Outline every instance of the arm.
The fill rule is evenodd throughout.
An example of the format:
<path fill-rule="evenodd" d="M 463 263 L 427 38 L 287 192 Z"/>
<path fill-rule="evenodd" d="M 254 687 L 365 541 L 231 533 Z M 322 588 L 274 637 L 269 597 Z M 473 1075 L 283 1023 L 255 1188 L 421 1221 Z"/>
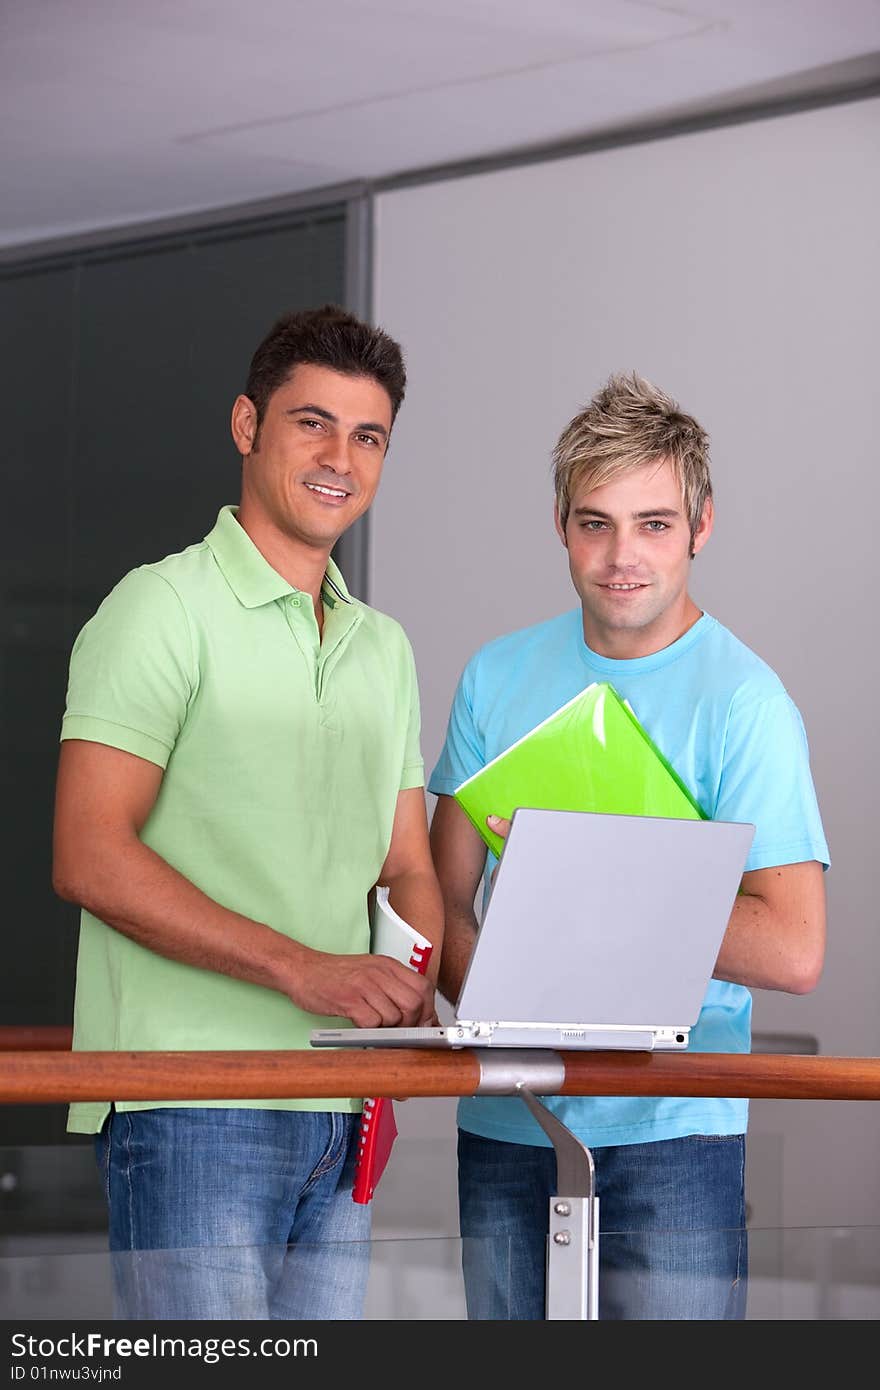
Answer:
<path fill-rule="evenodd" d="M 431 824 L 430 841 L 445 911 L 445 927 L 438 985 L 446 998 L 453 1003 L 457 999 L 474 942 L 478 924 L 474 908 L 475 894 L 485 867 L 486 851 L 485 845 L 463 811 L 451 796 L 440 795 Z"/>
<path fill-rule="evenodd" d="M 824 962 L 826 923 L 824 874 L 821 863 L 810 861 L 754 870 L 743 875 L 741 890 L 735 901 L 712 977 L 749 987 L 804 994 L 816 989 Z M 511 821 L 493 816 L 487 818 L 494 832 L 506 839 Z"/>
<path fill-rule="evenodd" d="M 396 912 L 431 941 L 434 947 L 426 974 L 432 984 L 436 983 L 443 937 L 443 901 L 431 857 L 424 792 L 421 787 L 403 789 L 398 796 L 389 850 L 378 880 L 379 884 L 389 889 L 389 899 Z"/>
<path fill-rule="evenodd" d="M 207 896 L 138 838 L 158 795 L 163 774 L 161 768 L 147 760 L 102 744 L 74 739 L 62 743 L 56 795 L 53 884 L 60 897 L 75 902 L 146 949 L 188 965 L 211 970 L 279 991 L 308 1013 L 345 1017 L 361 1027 L 419 1022 L 429 1007 L 427 983 L 397 961 L 367 955 L 341 956 L 312 950 L 267 926 L 224 908 Z"/>
<path fill-rule="evenodd" d="M 729 712 L 721 778 L 713 816 L 722 820 L 755 822 L 756 829 L 750 859 L 767 867 L 745 871 L 714 971 L 715 978 L 752 987 L 804 994 L 817 987 L 824 961 L 826 922 L 823 864 L 827 862 L 827 851 L 810 770 L 806 736 L 799 712 L 786 692 L 777 692 L 759 701 L 734 701 Z"/>
<path fill-rule="evenodd" d="M 715 978 L 747 986 L 803 994 L 810 992 L 818 984 L 824 961 L 826 926 L 824 875 L 822 865 L 814 861 L 765 868 L 744 874 L 741 891 L 735 902 L 714 971 Z"/>

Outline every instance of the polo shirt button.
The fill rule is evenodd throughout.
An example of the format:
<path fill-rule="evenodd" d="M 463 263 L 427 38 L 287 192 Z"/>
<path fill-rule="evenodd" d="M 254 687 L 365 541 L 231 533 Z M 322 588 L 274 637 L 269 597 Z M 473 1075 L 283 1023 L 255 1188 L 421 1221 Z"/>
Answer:
<path fill-rule="evenodd" d="M 295 595 L 290 597 L 290 601 L 292 606 L 296 607 L 300 606 L 300 597 Z"/>

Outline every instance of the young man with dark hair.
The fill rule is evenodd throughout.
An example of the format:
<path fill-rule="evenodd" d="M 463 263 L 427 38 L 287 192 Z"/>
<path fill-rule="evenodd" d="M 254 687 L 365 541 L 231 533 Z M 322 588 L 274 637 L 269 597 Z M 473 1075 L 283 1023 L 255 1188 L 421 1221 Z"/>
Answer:
<path fill-rule="evenodd" d="M 330 555 L 334 543 L 373 501 L 406 379 L 399 347 L 386 335 L 332 305 L 281 318 L 255 353 L 246 391 L 232 405 L 232 435 L 243 462 L 240 506 L 223 508 L 206 540 L 124 576 L 82 631 L 73 648 L 56 798 L 54 884 L 61 896 L 82 906 L 73 1046 L 89 1050 L 287 1049 L 308 1047 L 310 1029 L 341 1017 L 361 1026 L 421 1023 L 433 1017 L 433 984 L 389 958 L 369 955 L 368 893 L 376 883 L 388 885 L 395 909 L 437 943 L 442 931 L 442 906 L 428 846 L 416 680 L 410 646 L 398 623 L 353 598 Z M 360 1099 L 137 1103 L 118 1096 L 112 1104 L 73 1104 L 68 1128 L 95 1135 L 110 1206 L 110 1240 L 121 1316 L 149 1318 L 354 1318 L 360 1315 L 368 1264 L 369 1208 L 351 1201 Z"/>
<path fill-rule="evenodd" d="M 430 837 L 447 912 L 440 986 L 452 1001 L 457 997 L 476 931 L 474 895 L 483 875 L 487 891 L 494 861 L 452 795 L 458 785 L 592 682 L 609 682 L 625 700 L 707 814 L 714 819 L 755 823 L 757 833 L 690 1048 L 696 1051 L 749 1051 L 752 986 L 804 994 L 816 986 L 822 968 L 825 938 L 824 868 L 828 859 L 799 712 L 770 668 L 689 597 L 690 564 L 710 537 L 714 518 L 706 435 L 701 426 L 662 391 L 636 375 L 614 377 L 563 431 L 555 451 L 556 525 L 581 605 L 567 614 L 490 642 L 469 661 L 456 692 L 444 749 L 428 785 L 439 796 Z M 639 1319 L 713 1319 L 743 1316 L 747 1253 L 744 1225 L 744 1142 L 748 1105 L 735 1098 L 549 1097 L 545 1102 L 593 1154 L 601 1216 L 599 1317 Z M 519 1099 L 466 1099 L 459 1107 L 459 1193 L 469 1317 L 539 1319 L 544 1316 L 544 1257 L 550 1196 L 555 1192 L 555 1158 L 550 1142 Z M 584 902 L 601 865 L 583 865 Z M 508 823 L 489 817 L 493 830 L 505 835 Z"/>

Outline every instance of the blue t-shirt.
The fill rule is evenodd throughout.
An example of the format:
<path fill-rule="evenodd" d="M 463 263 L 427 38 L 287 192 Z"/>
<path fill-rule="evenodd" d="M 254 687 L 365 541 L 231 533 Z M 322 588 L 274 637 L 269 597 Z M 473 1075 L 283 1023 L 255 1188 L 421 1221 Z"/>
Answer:
<path fill-rule="evenodd" d="M 674 644 L 648 656 L 627 660 L 605 658 L 585 646 L 580 609 L 490 642 L 471 658 L 459 682 L 450 716 L 445 745 L 427 786 L 432 793 L 446 795 L 589 684 L 608 681 L 624 699 L 710 818 L 753 823 L 757 827 L 745 871 L 814 859 L 828 867 L 829 857 L 809 766 L 807 742 L 800 714 L 772 669 L 707 613 Z M 545 1102 L 587 1146 L 637 1143 L 685 1136 L 745 1133 L 748 1110 L 745 1099 L 624 1097 L 550 1097 Z M 749 1052 L 752 995 L 742 986 L 712 979 L 688 1046 L 690 1051 Z M 548 1146 L 550 1142 L 519 1099 L 483 1097 L 461 1100 L 458 1115 L 461 1128 L 488 1138 Z M 487 854 L 486 883 L 496 860 Z"/>

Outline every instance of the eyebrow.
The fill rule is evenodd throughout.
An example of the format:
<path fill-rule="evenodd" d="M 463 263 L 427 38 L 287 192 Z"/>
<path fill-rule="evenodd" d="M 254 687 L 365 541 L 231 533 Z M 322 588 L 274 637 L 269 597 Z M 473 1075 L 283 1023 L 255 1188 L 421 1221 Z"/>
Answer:
<path fill-rule="evenodd" d="M 338 417 L 319 405 L 307 403 L 299 407 L 292 407 L 287 410 L 286 414 L 293 415 L 303 413 L 313 414 L 333 424 L 339 424 Z M 353 427 L 358 431 L 368 431 L 377 433 L 388 439 L 388 430 L 379 422 L 362 422 Z"/>
<path fill-rule="evenodd" d="M 682 516 L 680 511 L 670 508 L 656 508 L 643 511 L 635 512 L 630 515 L 636 520 L 658 518 L 668 518 L 672 519 Z M 588 516 L 610 521 L 614 518 L 609 514 L 595 508 L 587 507 L 577 507 L 573 509 L 576 516 Z"/>

